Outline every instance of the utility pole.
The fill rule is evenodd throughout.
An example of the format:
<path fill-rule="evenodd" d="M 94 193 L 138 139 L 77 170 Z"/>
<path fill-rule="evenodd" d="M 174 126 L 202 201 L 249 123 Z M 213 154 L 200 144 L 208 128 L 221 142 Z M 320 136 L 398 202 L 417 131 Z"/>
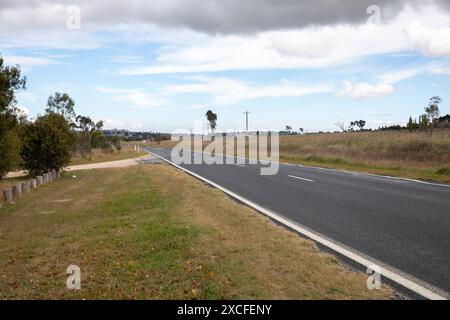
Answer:
<path fill-rule="evenodd" d="M 244 112 L 243 112 L 246 116 L 246 133 L 248 133 L 248 115 L 251 113 L 248 111 Z"/>

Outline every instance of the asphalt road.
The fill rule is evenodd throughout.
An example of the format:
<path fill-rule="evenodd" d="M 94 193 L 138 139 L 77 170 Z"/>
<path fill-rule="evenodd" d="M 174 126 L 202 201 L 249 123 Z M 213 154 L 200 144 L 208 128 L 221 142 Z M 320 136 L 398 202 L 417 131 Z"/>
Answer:
<path fill-rule="evenodd" d="M 448 293 L 450 292 L 450 186 L 434 184 L 426 184 L 412 181 L 360 174 L 293 165 L 280 165 L 278 174 L 271 176 L 261 176 L 258 165 L 200 165 L 181 165 L 181 166 L 245 198 L 294 221 L 337 242 L 401 271 Z M 147 150 L 170 160 L 170 151 L 166 149 L 147 148 Z"/>

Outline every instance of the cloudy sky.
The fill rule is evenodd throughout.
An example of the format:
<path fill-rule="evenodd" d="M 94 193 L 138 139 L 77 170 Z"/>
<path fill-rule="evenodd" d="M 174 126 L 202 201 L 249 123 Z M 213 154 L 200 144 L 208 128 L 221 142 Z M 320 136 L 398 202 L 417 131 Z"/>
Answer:
<path fill-rule="evenodd" d="M 334 122 L 366 119 L 369 127 L 405 123 L 410 115 L 419 116 L 431 96 L 440 95 L 444 100 L 441 112 L 450 114 L 450 0 L 369 0 L 321 0 L 311 1 L 289 0 L 180 0 L 125 1 L 109 0 L 40 1 L 36 0 L 0 0 L 0 53 L 9 65 L 20 64 L 28 80 L 28 89 L 19 95 L 19 104 L 33 117 L 43 112 L 48 96 L 56 91 L 68 92 L 75 100 L 78 113 L 105 120 L 109 128 L 169 131 L 179 128 L 191 129 L 196 121 L 202 121 L 206 110 L 211 109 L 218 113 L 220 130 L 244 129 L 245 122 L 244 111 L 251 111 L 250 124 L 253 129 L 279 129 L 287 125 L 311 131 L 336 130 Z"/>

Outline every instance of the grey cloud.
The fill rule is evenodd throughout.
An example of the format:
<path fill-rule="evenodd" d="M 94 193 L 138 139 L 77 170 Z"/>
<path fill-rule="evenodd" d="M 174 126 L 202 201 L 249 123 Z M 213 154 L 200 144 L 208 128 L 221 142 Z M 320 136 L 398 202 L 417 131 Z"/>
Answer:
<path fill-rule="evenodd" d="M 312 25 L 332 25 L 338 23 L 359 23 L 365 21 L 368 16 L 366 12 L 368 6 L 373 4 L 381 6 L 384 19 L 393 18 L 406 5 L 416 6 L 432 3 L 439 5 L 443 10 L 450 11 L 450 1 L 446 0 L 320 0 L 312 1 L 290 0 L 161 0 L 146 1 L 132 0 L 127 1 L 107 0 L 77 0 L 73 1 L 46 1 L 46 3 L 69 5 L 78 4 L 82 10 L 83 24 L 103 26 L 120 23 L 146 23 L 171 28 L 187 28 L 205 33 L 236 34 L 283 29 L 300 28 Z M 0 15 L 2 10 L 13 9 L 35 8 L 45 2 L 33 0 L 24 1 L 0 0 Z M 49 25 L 43 23 L 42 19 L 28 22 L 29 28 L 44 27 Z M 55 23 L 61 24 L 61 17 L 55 17 Z"/>

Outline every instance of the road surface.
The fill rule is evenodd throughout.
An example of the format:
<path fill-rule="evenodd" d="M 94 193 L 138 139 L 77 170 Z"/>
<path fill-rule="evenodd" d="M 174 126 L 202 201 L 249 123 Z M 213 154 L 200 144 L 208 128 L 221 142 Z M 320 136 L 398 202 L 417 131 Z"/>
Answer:
<path fill-rule="evenodd" d="M 447 296 L 450 291 L 450 185 L 428 184 L 407 180 L 294 165 L 281 164 L 277 175 L 271 176 L 261 176 L 258 165 L 181 165 L 181 166 L 261 206 L 279 214 L 295 222 L 336 242 L 374 259 L 403 273 L 407 277 L 413 276 L 415 281 L 424 281 L 423 285 L 431 285 L 433 290 L 443 290 L 442 294 Z M 147 148 L 145 149 L 170 161 L 170 150 L 161 148 Z"/>

